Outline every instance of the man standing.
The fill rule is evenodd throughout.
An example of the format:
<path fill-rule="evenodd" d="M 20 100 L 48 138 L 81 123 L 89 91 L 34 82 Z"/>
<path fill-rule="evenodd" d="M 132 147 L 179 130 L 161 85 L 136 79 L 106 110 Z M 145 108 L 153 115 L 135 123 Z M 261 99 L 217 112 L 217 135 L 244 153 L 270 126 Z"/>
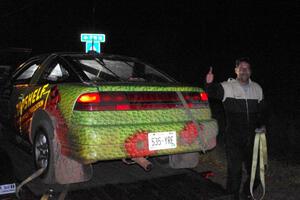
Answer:
<path fill-rule="evenodd" d="M 206 90 L 210 98 L 216 98 L 222 100 L 226 116 L 226 126 L 225 141 L 227 161 L 227 189 L 228 193 L 234 195 L 234 199 L 239 199 L 239 192 L 242 179 L 242 168 L 243 162 L 248 175 L 248 179 L 244 185 L 243 192 L 245 196 L 251 198 L 249 190 L 250 184 L 250 178 L 252 159 L 252 152 L 256 128 L 263 128 L 265 123 L 264 122 L 263 110 L 264 106 L 263 93 L 262 89 L 259 84 L 258 84 L 250 80 L 251 72 L 251 68 L 249 58 L 241 58 L 236 60 L 235 72 L 237 76 L 236 79 L 229 79 L 228 81 L 220 83 L 213 83 L 214 77 L 211 67 L 209 72 L 206 76 Z M 255 182 L 254 188 L 258 186 L 258 182 Z"/>

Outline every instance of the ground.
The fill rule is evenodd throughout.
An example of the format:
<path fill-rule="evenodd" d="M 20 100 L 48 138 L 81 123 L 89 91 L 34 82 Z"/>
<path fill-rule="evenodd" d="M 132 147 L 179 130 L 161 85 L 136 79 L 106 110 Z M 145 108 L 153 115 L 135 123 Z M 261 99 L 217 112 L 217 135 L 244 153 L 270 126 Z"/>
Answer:
<path fill-rule="evenodd" d="M 266 194 L 264 199 L 271 200 L 298 200 L 300 195 L 300 164 L 294 160 L 278 159 L 270 155 L 268 163 L 268 168 L 266 174 Z M 200 156 L 200 164 L 194 169 L 198 172 L 202 172 L 208 170 L 213 172 L 214 176 L 208 178 L 214 182 L 220 184 L 225 188 L 226 186 L 226 160 L 224 148 L 221 144 L 211 152 Z"/>
<path fill-rule="evenodd" d="M 143 170 L 137 166 L 125 166 L 121 163 L 107 163 L 104 165 L 99 165 L 94 169 L 102 172 L 94 180 L 91 188 L 75 187 L 68 194 L 66 199 L 136 199 L 208 199 L 230 199 L 225 195 L 226 171 L 226 160 L 223 146 L 220 143 L 214 150 L 200 155 L 200 161 L 198 166 L 191 170 L 183 170 L 175 171 L 169 168 L 161 167 L 161 163 L 153 163 L 157 166 L 149 177 L 145 176 Z M 300 193 L 300 163 L 295 159 L 289 157 L 275 156 L 273 154 L 269 157 L 268 168 L 266 175 L 266 195 L 264 199 L 271 200 L 283 200 L 281 199 L 294 200 L 299 199 Z M 0 145 L 1 154 L 0 177 L 0 183 L 3 184 L 5 180 L 9 182 L 19 182 L 31 173 L 30 171 L 32 166 L 24 165 L 29 158 L 30 161 L 31 156 L 13 156 L 18 158 L 14 160 L 8 152 L 13 152 L 14 155 L 20 155 L 21 151 L 15 149 L 11 146 L 1 140 Z M 33 183 L 23 190 L 23 199 L 38 199 L 39 193 L 37 192 L 44 190 L 43 186 L 37 187 Z M 16 179 L 17 173 L 13 171 L 14 165 L 21 166 L 26 175 L 20 180 Z M 107 184 L 100 184 L 100 187 L 93 184 L 103 181 L 107 180 Z M 207 175 L 212 175 L 206 179 L 202 177 Z M 16 199 L 13 196 L 5 199 Z M 106 174 L 105 178 L 100 175 Z M 116 172 L 120 172 L 119 176 Z M 29 190 L 30 186 L 32 191 Z M 35 191 L 37 195 L 34 195 Z"/>

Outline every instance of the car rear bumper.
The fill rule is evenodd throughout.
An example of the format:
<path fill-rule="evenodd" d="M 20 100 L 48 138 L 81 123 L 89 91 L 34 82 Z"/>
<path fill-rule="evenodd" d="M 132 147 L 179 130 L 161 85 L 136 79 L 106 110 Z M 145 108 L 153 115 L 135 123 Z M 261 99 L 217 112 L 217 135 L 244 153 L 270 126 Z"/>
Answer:
<path fill-rule="evenodd" d="M 216 138 L 218 131 L 218 125 L 214 119 L 197 122 L 200 126 L 200 134 L 197 134 L 197 130 L 192 122 L 182 123 L 149 124 L 143 124 L 131 126 L 126 125 L 116 126 L 91 126 L 73 125 L 68 135 L 67 143 L 61 144 L 62 149 L 62 153 L 79 161 L 86 164 L 92 163 L 103 160 L 113 160 L 125 158 L 136 157 L 156 156 L 192 152 L 213 149 L 216 145 Z M 160 150 L 150 151 L 148 147 L 148 133 L 153 132 L 163 132 L 165 131 L 176 131 L 177 144 L 176 148 Z M 81 141 L 80 143 L 73 141 Z"/>

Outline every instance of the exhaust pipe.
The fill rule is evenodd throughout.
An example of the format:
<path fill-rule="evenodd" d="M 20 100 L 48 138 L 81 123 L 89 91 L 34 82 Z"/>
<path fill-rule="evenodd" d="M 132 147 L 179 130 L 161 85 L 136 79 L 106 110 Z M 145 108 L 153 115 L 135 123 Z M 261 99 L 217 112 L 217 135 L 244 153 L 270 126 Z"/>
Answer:
<path fill-rule="evenodd" d="M 139 157 L 135 158 L 131 158 L 131 161 L 133 162 L 131 162 L 126 159 L 122 159 L 123 162 L 127 164 L 132 164 L 136 163 L 141 166 L 144 170 L 148 172 L 151 171 L 152 167 L 153 169 L 153 165 L 150 161 L 143 157 Z"/>
<path fill-rule="evenodd" d="M 150 161 L 143 157 L 139 157 L 137 158 L 132 158 L 133 162 L 134 161 L 138 164 L 146 171 L 150 171 L 153 167 L 153 165 Z"/>

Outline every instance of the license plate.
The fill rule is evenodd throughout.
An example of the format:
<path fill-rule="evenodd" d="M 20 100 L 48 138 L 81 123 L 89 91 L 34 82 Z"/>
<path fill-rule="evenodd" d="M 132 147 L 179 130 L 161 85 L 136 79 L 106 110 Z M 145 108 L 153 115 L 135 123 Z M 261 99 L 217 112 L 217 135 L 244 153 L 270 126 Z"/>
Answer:
<path fill-rule="evenodd" d="M 168 149 L 172 149 L 177 147 L 177 144 L 176 131 L 171 131 L 167 132 L 158 132 L 150 133 L 148 134 L 148 138 L 149 150 L 157 150 Z"/>

